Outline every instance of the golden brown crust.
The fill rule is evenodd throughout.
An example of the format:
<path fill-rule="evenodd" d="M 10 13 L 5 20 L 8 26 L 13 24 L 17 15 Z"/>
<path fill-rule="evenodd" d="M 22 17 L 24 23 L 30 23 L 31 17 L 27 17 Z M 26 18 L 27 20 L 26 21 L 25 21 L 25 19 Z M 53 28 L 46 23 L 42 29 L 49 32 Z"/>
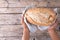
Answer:
<path fill-rule="evenodd" d="M 55 21 L 56 18 L 55 12 L 52 10 L 48 8 L 32 8 L 26 11 L 25 15 L 28 21 L 33 24 L 35 24 L 35 25 L 40 25 L 40 26 L 48 26 L 48 25 L 51 25 L 53 23 L 53 21 Z M 38 22 L 38 21 L 35 21 L 35 19 L 33 19 L 34 16 L 33 15 L 35 15 L 35 16 L 39 16 L 39 18 L 37 17 L 36 19 L 38 19 L 39 20 L 39 18 L 44 21 L 44 22 Z M 49 17 L 45 17 L 45 14 L 44 13 L 47 13 Z M 36 15 L 40 13 L 41 15 Z M 30 16 L 32 14 L 33 17 Z M 48 21 L 45 23 L 45 21 Z M 42 14 L 44 14 L 43 16 Z M 41 13 L 43 13 L 41 14 Z"/>

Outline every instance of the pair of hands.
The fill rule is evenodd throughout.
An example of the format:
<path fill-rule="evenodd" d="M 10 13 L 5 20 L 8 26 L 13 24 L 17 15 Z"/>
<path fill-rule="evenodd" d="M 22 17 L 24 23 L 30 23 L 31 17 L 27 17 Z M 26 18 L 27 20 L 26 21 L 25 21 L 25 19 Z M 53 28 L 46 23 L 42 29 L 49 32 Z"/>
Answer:
<path fill-rule="evenodd" d="M 57 20 L 55 23 L 51 25 L 52 26 L 48 28 L 48 31 L 55 30 L 56 30 L 56 28 L 58 24 Z M 24 22 L 24 15 L 22 18 L 22 24 L 24 27 L 24 28 L 28 29 L 26 24 Z"/>

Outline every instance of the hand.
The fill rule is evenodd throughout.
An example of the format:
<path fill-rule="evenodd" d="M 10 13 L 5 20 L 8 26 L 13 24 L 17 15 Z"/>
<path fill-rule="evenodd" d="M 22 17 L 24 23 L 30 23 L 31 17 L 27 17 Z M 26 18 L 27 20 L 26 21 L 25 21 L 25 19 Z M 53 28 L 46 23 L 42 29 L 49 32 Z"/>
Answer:
<path fill-rule="evenodd" d="M 24 21 L 24 16 L 23 16 L 21 21 L 23 26 L 24 26 L 23 29 L 23 33 L 22 40 L 29 40 L 30 36 L 30 32 L 27 26 Z"/>
<path fill-rule="evenodd" d="M 60 40 L 59 37 L 59 36 L 56 30 L 58 24 L 57 20 L 53 25 L 52 24 L 50 28 L 48 28 L 48 32 L 52 40 Z"/>
<path fill-rule="evenodd" d="M 22 16 L 22 18 L 21 22 L 25 29 L 26 27 L 28 30 L 26 23 L 24 21 L 24 16 Z"/>
<path fill-rule="evenodd" d="M 55 23 L 51 25 L 48 29 L 48 31 L 56 30 L 57 24 L 58 26 L 58 22 L 56 21 Z"/>

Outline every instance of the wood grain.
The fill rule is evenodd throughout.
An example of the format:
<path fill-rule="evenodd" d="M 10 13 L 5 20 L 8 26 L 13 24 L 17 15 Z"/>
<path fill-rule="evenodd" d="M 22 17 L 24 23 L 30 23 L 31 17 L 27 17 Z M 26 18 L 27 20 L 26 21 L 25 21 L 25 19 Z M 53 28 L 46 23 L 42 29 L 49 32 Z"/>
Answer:
<path fill-rule="evenodd" d="M 22 33 L 23 29 L 22 25 L 0 25 L 0 37 L 3 36 L 1 37 L 6 36 L 22 36 Z"/>
<path fill-rule="evenodd" d="M 0 14 L 0 24 L 10 24 L 11 26 L 11 24 L 15 25 L 16 24 L 20 24 L 21 20 L 21 14 Z"/>
<path fill-rule="evenodd" d="M 21 13 L 26 9 L 24 8 L 16 8 L 12 7 L 14 8 L 0 8 L 0 13 Z"/>
<path fill-rule="evenodd" d="M 22 40 L 23 30 L 23 26 L 21 25 L 21 21 L 22 13 L 25 9 L 27 6 L 35 5 L 39 7 L 51 7 L 52 8 L 59 7 L 58 10 L 58 20 L 60 23 L 60 13 L 59 15 L 60 11 L 60 0 L 0 0 L 0 40 Z M 30 33 L 30 40 L 35 40 L 33 39 L 38 40 L 50 40 L 50 38 L 48 34 L 49 33 L 43 32 L 42 32 L 38 30 L 38 31 L 34 33 Z M 60 31 L 58 34 L 60 35 Z"/>

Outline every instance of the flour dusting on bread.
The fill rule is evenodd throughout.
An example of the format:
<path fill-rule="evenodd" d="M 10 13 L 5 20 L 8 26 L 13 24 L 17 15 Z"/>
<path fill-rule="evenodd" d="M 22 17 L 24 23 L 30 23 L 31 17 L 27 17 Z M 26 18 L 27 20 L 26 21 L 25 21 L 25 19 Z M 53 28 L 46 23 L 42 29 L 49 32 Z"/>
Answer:
<path fill-rule="evenodd" d="M 56 18 L 56 15 L 55 12 L 48 8 L 32 8 L 27 10 L 26 12 L 27 15 L 26 16 L 29 16 L 29 17 L 27 17 L 28 18 L 30 17 L 32 19 L 28 20 L 31 23 L 36 25 L 42 25 L 43 26 L 45 25 L 45 26 L 51 25 L 53 23 L 53 21 L 55 21 Z M 31 22 L 30 20 L 32 20 Z M 33 22 L 32 21 L 33 21 Z M 33 23 L 34 22 L 34 23 Z"/>

